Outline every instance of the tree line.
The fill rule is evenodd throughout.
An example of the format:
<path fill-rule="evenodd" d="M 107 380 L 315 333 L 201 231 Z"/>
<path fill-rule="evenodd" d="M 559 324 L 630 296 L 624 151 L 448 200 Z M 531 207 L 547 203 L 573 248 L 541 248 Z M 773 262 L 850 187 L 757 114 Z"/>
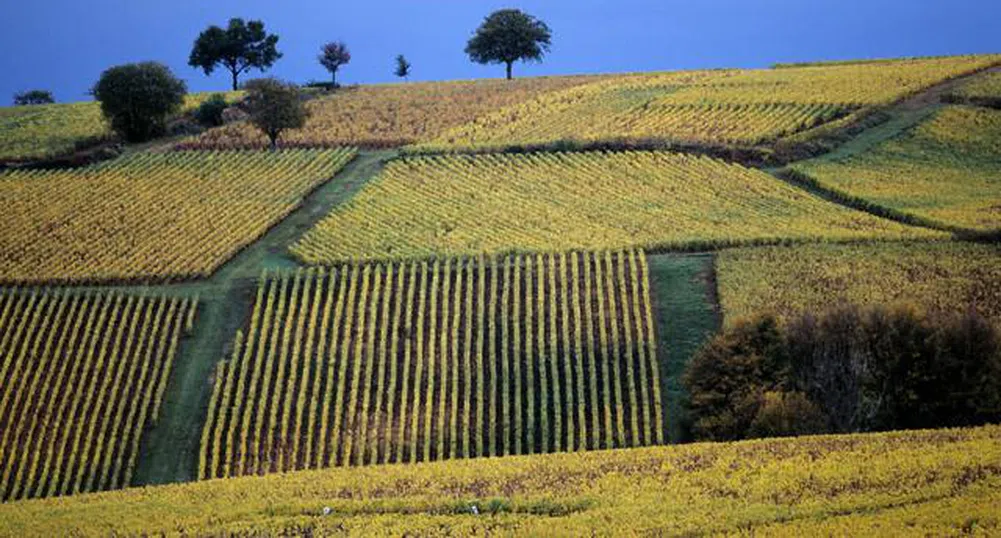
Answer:
<path fill-rule="evenodd" d="M 156 62 L 142 62 L 116 66 L 105 70 L 90 92 L 100 102 L 102 111 L 112 129 L 127 142 L 142 142 L 164 134 L 171 119 L 182 109 L 187 86 L 163 64 Z M 213 24 L 196 37 L 187 63 L 209 75 L 218 68 L 230 74 L 233 91 L 241 88 L 240 77 L 254 69 L 264 72 L 284 55 L 278 50 L 279 35 L 267 32 L 262 21 L 231 18 L 225 28 Z M 472 61 L 482 64 L 505 64 L 507 80 L 513 79 L 513 64 L 517 61 L 541 61 L 551 46 L 551 30 L 545 23 L 517 9 L 503 9 L 488 15 L 466 44 L 465 52 Z M 249 81 L 241 86 L 248 92 L 240 107 L 248 113 L 248 119 L 267 135 L 274 149 L 282 131 L 302 127 L 309 115 L 298 85 L 272 78 Z M 331 74 L 330 90 L 338 88 L 337 75 L 341 68 L 351 62 L 352 54 L 344 41 L 333 41 L 323 45 L 316 60 Z M 230 106 L 222 95 L 216 95 L 202 103 L 194 115 L 199 122 L 209 126 L 222 124 L 223 112 Z M 31 90 L 15 94 L 14 106 L 38 105 L 56 102 L 50 91 Z M 407 80 L 412 72 L 412 65 L 402 53 L 395 57 L 394 75 Z"/>

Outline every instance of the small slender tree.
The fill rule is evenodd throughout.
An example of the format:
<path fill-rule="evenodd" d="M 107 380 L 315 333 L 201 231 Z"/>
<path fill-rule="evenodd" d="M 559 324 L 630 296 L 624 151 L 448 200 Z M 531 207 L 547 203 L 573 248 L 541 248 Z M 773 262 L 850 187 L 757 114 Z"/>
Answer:
<path fill-rule="evenodd" d="M 46 90 L 38 90 L 37 89 L 17 93 L 14 97 L 14 105 L 19 106 L 49 104 L 56 102 L 51 92 Z"/>
<path fill-rule="evenodd" d="M 399 54 L 396 58 L 396 67 L 393 73 L 398 77 L 406 79 L 409 75 L 411 71 L 411 66 L 410 62 L 406 60 L 405 55 Z"/>
<path fill-rule="evenodd" d="M 326 43 L 321 49 L 321 53 L 318 57 L 319 63 L 330 72 L 332 76 L 332 83 L 335 88 L 337 87 L 336 76 L 340 67 L 349 63 L 351 59 L 351 55 L 345 43 L 340 41 Z"/>
<path fill-rule="evenodd" d="M 283 131 L 303 127 L 308 116 L 308 111 L 297 85 L 270 78 L 254 80 L 246 85 L 249 87 L 245 100 L 245 105 L 250 116 L 249 120 L 269 138 L 271 150 L 276 149 L 278 140 Z"/>
<path fill-rule="evenodd" d="M 506 65 L 506 75 L 508 80 L 512 80 L 512 66 L 515 61 L 541 61 L 550 48 L 551 42 L 551 30 L 545 23 L 517 9 L 503 9 L 493 13 L 487 17 L 468 42 L 465 51 L 472 61 L 482 64 L 495 63 L 502 63 Z"/>
<path fill-rule="evenodd" d="M 246 22 L 240 18 L 231 18 L 226 29 L 213 25 L 201 33 L 196 40 L 189 57 L 189 66 L 203 69 L 205 75 L 210 75 L 217 66 L 222 66 L 231 73 L 233 90 L 238 89 L 238 81 L 239 75 L 253 68 L 263 71 L 272 66 L 282 55 L 276 48 L 279 37 L 273 34 L 268 34 L 265 30 L 263 22 L 253 20 Z"/>

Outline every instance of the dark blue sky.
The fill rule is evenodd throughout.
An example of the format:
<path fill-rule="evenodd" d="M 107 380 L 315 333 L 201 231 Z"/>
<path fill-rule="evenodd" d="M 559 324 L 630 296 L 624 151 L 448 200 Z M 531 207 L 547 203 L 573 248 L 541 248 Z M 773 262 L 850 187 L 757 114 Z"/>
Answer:
<path fill-rule="evenodd" d="M 103 68 L 128 61 L 155 60 L 168 64 L 194 91 L 227 89 L 227 74 L 217 71 L 209 78 L 186 64 L 194 37 L 209 24 L 224 25 L 230 16 L 264 19 L 267 29 L 280 35 L 279 49 L 285 55 L 269 73 L 299 82 L 329 77 L 315 59 L 322 42 L 338 39 L 346 40 L 354 56 L 351 64 L 343 68 L 338 78 L 345 83 L 391 81 L 394 55 L 404 52 L 415 67 L 413 80 L 502 77 L 502 67 L 472 65 L 463 53 L 465 41 L 487 13 L 500 7 L 518 7 L 546 21 L 554 29 L 554 47 L 544 64 L 517 65 L 515 74 L 533 75 L 660 70 L 709 67 L 758 67 L 781 61 L 1001 52 L 1001 0 L 619 0 L 615 1 L 567 0 L 484 1 L 476 0 L 375 0 L 346 2 L 333 0 L 12 0 L 3 7 L 0 25 L 0 103 L 8 104 L 13 92 L 34 87 L 53 90 L 59 101 L 81 100 Z"/>

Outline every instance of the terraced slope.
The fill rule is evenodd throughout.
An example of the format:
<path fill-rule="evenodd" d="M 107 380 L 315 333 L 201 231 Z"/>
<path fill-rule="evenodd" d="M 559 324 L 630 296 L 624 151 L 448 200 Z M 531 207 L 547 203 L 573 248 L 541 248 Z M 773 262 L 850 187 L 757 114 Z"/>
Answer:
<path fill-rule="evenodd" d="M 67 291 L 0 291 L 0 468 L 0 500 L 70 494 L 125 487 L 130 483 L 136 464 L 140 437 L 149 423 L 155 422 L 182 331 L 191 331 L 197 302 L 187 299 L 125 295 L 116 293 L 78 293 Z"/>
<path fill-rule="evenodd" d="M 0 107 L 0 162 L 32 161 L 61 156 L 111 138 L 112 134 L 102 115 L 99 102 L 85 102 L 9 107 Z M 191 111 L 214 93 L 205 92 L 186 95 L 183 111 Z M 242 92 L 224 92 L 224 96 L 231 102 L 242 98 Z"/>
<path fill-rule="evenodd" d="M 981 231 L 1001 230 L 1001 140 L 1001 111 L 967 106 L 949 106 L 942 109 L 916 127 L 863 152 L 841 159 L 822 158 L 795 164 L 791 168 L 823 188 L 844 197 L 880 208 L 884 208 L 936 226 Z"/>
<path fill-rule="evenodd" d="M 971 307 L 1001 324 L 1001 248 L 994 245 L 944 242 L 940 243 L 881 243 L 850 245 L 810 245 L 726 250 L 718 254 L 717 263 L 720 300 L 727 323 L 760 312 L 771 311 L 784 318 L 802 311 L 819 311 L 845 301 L 860 304 L 880 304 L 907 302 L 927 309 L 961 313 Z"/>
<path fill-rule="evenodd" d="M 601 80 L 602 76 L 564 76 L 560 77 L 536 77 L 513 80 L 482 80 L 370 85 L 338 89 L 333 95 L 312 100 L 308 105 L 311 115 L 304 127 L 283 133 L 281 144 L 286 147 L 335 147 L 348 145 L 369 148 L 397 147 L 438 136 L 441 132 L 502 108 L 552 92 Z M 257 129 L 246 123 L 236 123 L 209 131 L 193 139 L 182 142 L 179 147 L 190 149 L 266 148 L 269 142 Z"/>
<path fill-rule="evenodd" d="M 298 206 L 304 196 L 331 177 L 356 155 L 354 150 L 290 150 L 277 153 L 251 152 L 203 152 L 139 153 L 83 168 L 60 170 L 15 170 L 0 173 L 0 230 L 0 282 L 29 283 L 73 283 L 102 281 L 179 279 L 206 276 Z"/>
<path fill-rule="evenodd" d="M 571 142 L 576 144 L 674 142 L 705 144 L 758 145 L 876 106 L 886 105 L 954 77 L 976 72 L 1001 62 L 1001 55 L 987 55 L 862 63 L 829 64 L 765 70 L 717 70 L 617 76 L 601 82 L 546 94 L 478 118 L 410 148 L 414 151 L 460 151 L 499 149 L 514 146 L 542 146 Z"/>
<path fill-rule="evenodd" d="M 395 265 L 341 266 L 331 272 L 313 270 L 269 276 L 261 283 L 247 331 L 237 336 L 231 359 L 220 367 L 202 440 L 201 477 L 233 476 L 329 466 L 405 462 L 647 445 L 664 442 L 662 403 L 646 261 L 641 251 L 440 261 Z"/>
<path fill-rule="evenodd" d="M 664 152 L 516 154 L 420 157 L 393 161 L 351 201 L 335 209 L 290 249 L 306 263 L 319 264 L 358 260 L 391 260 L 517 252 L 551 252 L 641 247 L 649 249 L 701 249 L 738 245 L 809 241 L 946 237 L 939 232 L 907 226 L 834 204 L 778 180 L 764 172 L 709 158 Z"/>

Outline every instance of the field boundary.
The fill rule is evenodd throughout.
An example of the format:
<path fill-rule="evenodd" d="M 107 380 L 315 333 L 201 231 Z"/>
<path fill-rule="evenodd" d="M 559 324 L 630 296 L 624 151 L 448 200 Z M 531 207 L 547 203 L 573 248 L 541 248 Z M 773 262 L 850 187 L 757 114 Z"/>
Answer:
<path fill-rule="evenodd" d="M 226 358 L 232 347 L 232 336 L 250 314 L 256 282 L 263 269 L 298 268 L 298 262 L 286 251 L 288 245 L 335 206 L 349 199 L 370 179 L 375 177 L 395 152 L 359 152 L 355 159 L 305 197 L 297 208 L 217 269 L 209 279 L 188 283 L 170 285 L 175 293 L 199 294 L 200 304 L 194 334 L 183 340 L 169 380 L 158 422 L 142 436 L 139 464 L 132 485 L 145 485 L 197 480 L 199 446 L 212 386 L 212 373 L 218 362 Z"/>

